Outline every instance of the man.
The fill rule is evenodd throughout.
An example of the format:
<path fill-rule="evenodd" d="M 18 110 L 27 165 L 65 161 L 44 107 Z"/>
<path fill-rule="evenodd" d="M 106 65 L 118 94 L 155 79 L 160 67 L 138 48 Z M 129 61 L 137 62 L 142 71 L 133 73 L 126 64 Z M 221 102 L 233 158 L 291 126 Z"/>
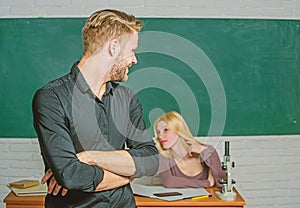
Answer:
<path fill-rule="evenodd" d="M 136 207 L 133 195 L 129 184 L 133 177 L 140 177 L 146 175 L 153 175 L 157 172 L 158 166 L 157 150 L 151 137 L 147 131 L 142 115 L 142 108 L 138 99 L 131 90 L 114 82 L 115 81 L 126 81 L 128 77 L 128 68 L 137 63 L 135 52 L 138 46 L 138 33 L 142 26 L 142 22 L 123 12 L 112 10 L 103 10 L 96 12 L 89 17 L 82 30 L 83 38 L 83 55 L 80 61 L 74 64 L 69 74 L 51 82 L 36 92 L 33 101 L 34 126 L 37 133 L 42 154 L 47 172 L 42 181 L 48 180 L 49 190 L 45 200 L 45 207 L 104 207 L 123 208 Z"/>

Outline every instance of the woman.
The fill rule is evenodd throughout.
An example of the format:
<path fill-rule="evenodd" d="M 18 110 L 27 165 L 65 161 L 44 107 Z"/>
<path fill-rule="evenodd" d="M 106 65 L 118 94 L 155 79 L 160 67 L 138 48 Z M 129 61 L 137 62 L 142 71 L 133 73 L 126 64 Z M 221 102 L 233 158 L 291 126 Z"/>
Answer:
<path fill-rule="evenodd" d="M 218 180 L 226 178 L 226 174 L 221 168 L 221 164 L 217 151 L 210 145 L 204 144 L 196 140 L 192 135 L 185 121 L 181 115 L 173 111 L 161 115 L 154 123 L 154 129 L 157 146 L 160 153 L 160 165 L 159 174 L 165 187 L 170 188 L 204 187 L 222 187 Z"/>

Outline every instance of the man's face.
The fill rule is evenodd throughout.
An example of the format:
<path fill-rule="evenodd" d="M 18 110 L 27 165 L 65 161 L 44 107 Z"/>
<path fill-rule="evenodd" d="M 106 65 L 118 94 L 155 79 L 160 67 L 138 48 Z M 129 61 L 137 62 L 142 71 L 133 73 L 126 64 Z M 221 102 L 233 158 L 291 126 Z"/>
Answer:
<path fill-rule="evenodd" d="M 113 81 L 119 81 L 124 82 L 128 80 L 128 71 L 132 64 L 136 64 L 137 62 L 136 55 L 135 57 L 135 52 L 138 46 L 138 33 L 136 32 L 128 36 L 122 38 L 123 43 L 121 52 L 119 58 L 115 64 L 112 67 L 110 74 L 110 80 Z"/>

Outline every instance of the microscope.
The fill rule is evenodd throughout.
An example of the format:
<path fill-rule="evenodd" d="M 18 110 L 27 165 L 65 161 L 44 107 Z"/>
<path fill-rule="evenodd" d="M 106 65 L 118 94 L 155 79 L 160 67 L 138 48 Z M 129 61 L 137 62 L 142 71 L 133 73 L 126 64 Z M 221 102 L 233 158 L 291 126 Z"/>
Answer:
<path fill-rule="evenodd" d="M 219 180 L 219 184 L 220 183 L 224 185 L 222 188 L 222 192 L 216 191 L 216 196 L 221 199 L 227 201 L 232 201 L 236 199 L 236 192 L 233 191 L 233 184 L 235 184 L 235 181 L 232 179 L 231 172 L 235 165 L 233 161 L 231 164 L 230 160 L 229 147 L 229 141 L 225 141 L 225 153 L 223 159 L 222 165 L 222 169 L 226 172 L 226 177 L 228 178 L 224 180 L 224 179 Z"/>

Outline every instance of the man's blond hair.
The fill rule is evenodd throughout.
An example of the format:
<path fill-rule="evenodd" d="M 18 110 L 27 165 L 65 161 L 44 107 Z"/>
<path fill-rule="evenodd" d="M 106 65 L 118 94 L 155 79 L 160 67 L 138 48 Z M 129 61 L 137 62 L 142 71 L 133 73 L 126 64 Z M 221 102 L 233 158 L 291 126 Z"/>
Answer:
<path fill-rule="evenodd" d="M 123 12 L 115 10 L 110 10 L 102 10 L 94 12 L 88 19 L 82 29 L 83 43 L 83 55 L 92 55 L 98 52 L 103 47 L 106 42 L 114 39 L 118 39 L 124 35 L 129 35 L 140 31 L 142 27 L 142 21 L 138 20 L 132 15 L 127 14 Z"/>

